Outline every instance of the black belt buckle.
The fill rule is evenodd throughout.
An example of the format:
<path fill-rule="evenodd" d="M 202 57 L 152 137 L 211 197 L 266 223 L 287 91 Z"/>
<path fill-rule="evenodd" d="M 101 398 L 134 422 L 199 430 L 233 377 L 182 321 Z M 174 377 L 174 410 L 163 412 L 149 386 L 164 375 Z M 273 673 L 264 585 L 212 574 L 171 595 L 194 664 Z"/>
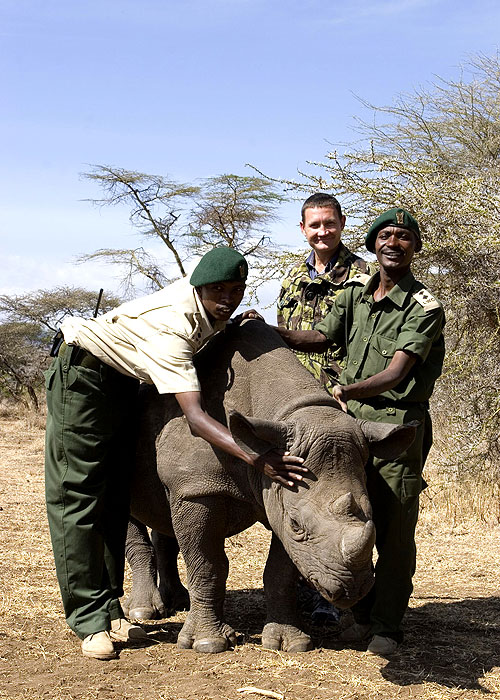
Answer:
<path fill-rule="evenodd" d="M 56 357 L 62 344 L 64 341 L 64 337 L 62 331 L 58 330 L 54 336 L 50 352 L 50 357 Z"/>

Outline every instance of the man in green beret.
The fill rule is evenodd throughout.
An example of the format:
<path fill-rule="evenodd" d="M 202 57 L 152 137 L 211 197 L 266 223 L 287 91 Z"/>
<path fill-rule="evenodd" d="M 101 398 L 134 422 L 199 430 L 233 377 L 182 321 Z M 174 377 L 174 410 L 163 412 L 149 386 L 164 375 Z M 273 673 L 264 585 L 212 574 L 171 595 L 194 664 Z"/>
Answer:
<path fill-rule="evenodd" d="M 419 495 L 424 485 L 422 470 L 432 442 L 432 428 L 429 413 L 429 400 L 436 380 L 441 373 L 444 355 L 444 313 L 442 305 L 411 273 L 412 258 L 422 247 L 419 225 L 410 213 L 399 207 L 385 212 L 374 221 L 365 239 L 366 249 L 375 253 L 381 270 L 373 276 L 357 275 L 347 282 L 345 291 L 337 297 L 330 313 L 310 331 L 277 330 L 293 349 L 318 351 L 333 343 L 343 346 L 346 353 L 343 370 L 332 393 L 343 409 L 360 419 L 400 424 L 415 421 L 419 422 L 416 439 L 406 452 L 393 461 L 371 458 L 367 466 L 367 485 L 373 510 L 378 558 L 375 568 L 375 585 L 368 595 L 352 609 L 356 623 L 341 634 L 341 639 L 350 642 L 368 639 L 368 652 L 385 656 L 393 652 L 402 640 L 401 624 L 412 590 L 412 578 L 415 570 L 416 552 L 414 534 L 418 515 Z"/>
<path fill-rule="evenodd" d="M 135 405 L 139 381 L 155 385 L 160 393 L 174 394 L 193 432 L 215 446 L 258 469 L 277 481 L 290 486 L 302 478 L 302 459 L 272 451 L 262 456 L 250 456 L 236 444 L 227 428 L 202 409 L 199 383 L 192 357 L 218 332 L 222 331 L 243 298 L 248 270 L 246 259 L 234 249 L 221 247 L 210 251 L 201 259 L 189 280 L 182 279 L 149 296 L 129 302 L 95 319 L 67 318 L 62 325 L 64 341 L 46 375 L 48 413 L 46 439 L 46 502 L 56 569 L 68 625 L 82 640 L 82 651 L 85 656 L 106 660 L 116 657 L 113 641 L 138 641 L 148 638 L 143 629 L 126 621 L 119 601 L 123 588 L 126 532 L 129 512 L 129 474 L 134 452 Z"/>

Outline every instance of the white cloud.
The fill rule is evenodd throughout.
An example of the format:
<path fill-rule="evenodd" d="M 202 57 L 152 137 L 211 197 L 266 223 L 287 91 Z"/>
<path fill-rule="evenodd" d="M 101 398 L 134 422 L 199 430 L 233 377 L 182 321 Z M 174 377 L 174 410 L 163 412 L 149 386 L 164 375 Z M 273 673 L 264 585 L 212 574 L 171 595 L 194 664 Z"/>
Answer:
<path fill-rule="evenodd" d="M 41 289 L 49 289 L 59 286 L 72 286 L 98 290 L 101 287 L 105 287 L 109 291 L 116 292 L 118 286 L 117 281 L 108 266 L 95 264 L 77 265 L 69 263 L 61 259 L 50 258 L 42 260 L 25 255 L 7 255 L 0 258 L 0 278 L 2 282 L 0 286 L 0 293 L 10 295 L 21 294 Z"/>

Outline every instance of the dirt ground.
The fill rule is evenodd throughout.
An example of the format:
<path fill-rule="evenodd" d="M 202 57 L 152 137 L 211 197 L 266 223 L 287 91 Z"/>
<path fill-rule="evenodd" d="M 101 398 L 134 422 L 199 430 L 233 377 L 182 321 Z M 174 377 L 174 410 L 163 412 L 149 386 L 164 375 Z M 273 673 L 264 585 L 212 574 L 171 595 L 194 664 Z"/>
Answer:
<path fill-rule="evenodd" d="M 269 535 L 260 525 L 227 541 L 227 549 L 231 564 L 227 601 L 227 620 L 241 633 L 243 642 L 232 651 L 215 656 L 176 649 L 175 640 L 185 615 L 145 624 L 151 641 L 144 648 L 121 648 L 119 659 L 106 663 L 82 657 L 79 641 L 64 624 L 55 577 L 43 504 L 43 431 L 22 421 L 3 418 L 0 422 L 0 698 L 11 700 L 200 700 L 274 697 L 289 700 L 447 699 L 500 698 L 500 526 L 482 523 L 451 525 L 443 511 L 424 506 L 418 532 L 419 559 L 413 598 L 405 621 L 406 641 L 390 661 L 367 655 L 362 648 L 346 649 L 336 639 L 338 629 L 312 628 L 316 650 L 296 655 L 264 650 L 260 645 L 264 605 L 261 582 Z"/>

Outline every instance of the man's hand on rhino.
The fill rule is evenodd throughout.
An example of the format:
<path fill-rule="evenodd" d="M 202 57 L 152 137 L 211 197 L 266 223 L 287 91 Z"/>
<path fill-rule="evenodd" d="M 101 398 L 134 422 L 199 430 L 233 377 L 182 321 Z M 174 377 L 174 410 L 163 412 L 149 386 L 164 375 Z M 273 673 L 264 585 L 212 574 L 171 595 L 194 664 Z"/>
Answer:
<path fill-rule="evenodd" d="M 259 320 L 265 322 L 265 320 L 255 309 L 251 309 L 243 312 L 232 319 L 233 323 L 237 323 L 238 324 L 245 320 L 250 319 Z"/>
<path fill-rule="evenodd" d="M 309 473 L 308 469 L 302 466 L 304 459 L 300 457 L 292 456 L 288 451 L 283 453 L 274 449 L 256 457 L 253 461 L 253 466 L 275 481 L 283 485 L 293 487 L 298 482 L 302 481 L 303 475 Z"/>
<path fill-rule="evenodd" d="M 342 410 L 347 413 L 348 409 L 347 404 L 347 400 L 345 394 L 344 387 L 341 385 L 334 385 L 332 393 L 333 397 L 339 404 Z"/>

